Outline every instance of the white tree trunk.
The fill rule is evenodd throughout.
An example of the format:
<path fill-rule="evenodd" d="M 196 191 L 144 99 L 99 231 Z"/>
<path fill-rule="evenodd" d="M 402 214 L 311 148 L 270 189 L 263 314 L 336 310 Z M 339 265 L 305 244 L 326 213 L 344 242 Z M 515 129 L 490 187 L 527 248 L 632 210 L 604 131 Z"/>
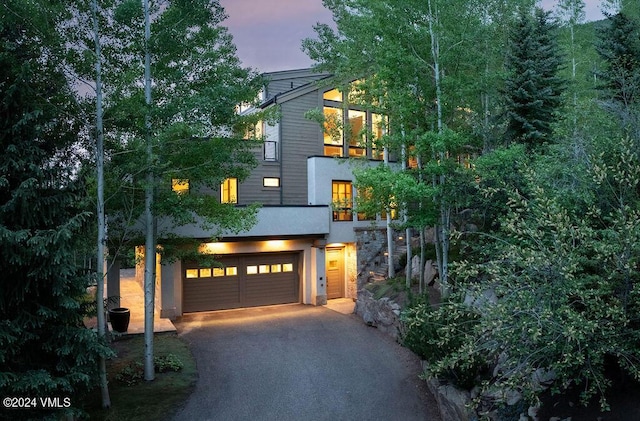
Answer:
<path fill-rule="evenodd" d="M 392 209 L 389 207 L 386 213 L 386 221 L 387 225 L 386 229 L 387 235 L 388 257 L 388 277 L 391 278 L 395 277 L 395 270 L 393 262 L 394 245 L 393 242 L 393 230 L 391 224 L 392 219 L 391 214 Z M 385 145 L 383 152 L 383 158 L 386 165 L 388 165 L 389 161 L 389 154 L 388 149 Z"/>
<path fill-rule="evenodd" d="M 92 8 L 95 49 L 96 93 L 96 159 L 97 181 L 97 225 L 98 223 L 96 276 L 97 282 L 96 300 L 97 316 L 97 329 L 99 338 L 104 338 L 106 334 L 106 326 L 104 302 L 105 262 L 106 226 L 104 203 L 104 144 L 103 121 L 102 84 L 101 49 L 98 16 L 98 9 L 97 0 L 92 0 Z M 101 392 L 101 402 L 103 408 L 109 408 L 111 404 L 108 386 L 105 357 L 99 356 L 99 380 Z"/>
<path fill-rule="evenodd" d="M 436 235 L 436 250 L 440 280 L 442 289 L 442 297 L 445 298 L 448 293 L 448 258 L 449 236 L 449 209 L 443 196 L 440 200 L 440 223 L 436 225 L 435 229 Z M 429 18 L 429 30 L 431 41 L 431 49 L 433 64 L 434 80 L 436 91 L 437 121 L 438 134 L 443 134 L 442 102 L 441 77 L 440 73 L 439 52 L 439 37 L 434 24 L 438 22 L 438 14 L 437 7 L 432 9 L 432 1 L 428 0 Z M 441 189 L 445 185 L 446 177 L 442 175 L 438 178 L 434 177 L 434 186 L 439 183 Z M 438 157 L 433 156 L 443 162 L 446 157 L 444 152 L 440 152 Z"/>
<path fill-rule="evenodd" d="M 150 108 L 151 104 L 151 80 L 149 43 L 150 37 L 150 21 L 149 0 L 143 0 L 145 25 L 145 69 L 144 73 L 145 83 L 145 99 L 147 107 L 147 114 L 145 120 L 147 155 L 147 171 L 145 193 L 145 226 L 146 230 L 145 243 L 144 300 L 145 305 L 144 340 L 145 344 L 144 355 L 144 378 L 148 381 L 154 380 L 155 376 L 153 343 L 154 337 L 155 270 L 156 264 L 156 248 L 155 227 L 153 211 L 154 193 L 153 152 L 151 130 Z"/>
<path fill-rule="evenodd" d="M 412 275 L 412 261 L 411 238 L 411 229 L 407 226 L 408 220 L 408 212 L 407 205 L 406 202 L 403 206 L 404 210 L 403 221 L 406 227 L 405 232 L 406 256 L 406 278 L 405 280 L 407 289 L 411 287 Z M 402 150 L 402 167 L 403 173 L 407 168 L 407 150 L 406 145 L 404 142 L 404 129 L 402 135 L 403 139 Z"/>

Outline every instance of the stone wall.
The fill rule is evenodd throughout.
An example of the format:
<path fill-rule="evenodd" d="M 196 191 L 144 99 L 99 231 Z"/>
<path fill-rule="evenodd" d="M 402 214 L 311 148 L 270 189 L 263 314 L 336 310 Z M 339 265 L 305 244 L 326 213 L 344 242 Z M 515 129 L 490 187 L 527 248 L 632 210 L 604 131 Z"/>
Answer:
<path fill-rule="evenodd" d="M 370 326 L 376 327 L 382 331 L 387 333 L 396 340 L 399 340 L 400 326 L 400 305 L 386 297 L 376 300 L 373 293 L 363 288 L 359 292 L 354 312 L 361 317 L 366 324 Z"/>
<path fill-rule="evenodd" d="M 369 326 L 375 327 L 388 334 L 397 341 L 400 341 L 401 323 L 400 318 L 401 306 L 387 297 L 375 299 L 374 294 L 365 288 L 361 288 L 358 292 L 358 296 L 354 312 Z M 427 384 L 437 403 L 443 421 L 469 421 L 477 419 L 467 407 L 470 403 L 470 392 L 460 390 L 449 384 L 436 379 L 428 379 Z"/>

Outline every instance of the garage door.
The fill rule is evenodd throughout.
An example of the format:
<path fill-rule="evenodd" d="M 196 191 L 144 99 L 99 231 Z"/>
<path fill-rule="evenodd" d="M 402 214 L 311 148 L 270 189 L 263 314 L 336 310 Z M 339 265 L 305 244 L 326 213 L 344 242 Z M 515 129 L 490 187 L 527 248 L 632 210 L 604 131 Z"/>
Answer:
<path fill-rule="evenodd" d="M 218 259 L 223 267 L 202 267 L 192 264 L 183 264 L 183 312 L 193 312 L 300 302 L 298 269 L 299 253 L 261 253 L 263 254 L 226 256 Z"/>

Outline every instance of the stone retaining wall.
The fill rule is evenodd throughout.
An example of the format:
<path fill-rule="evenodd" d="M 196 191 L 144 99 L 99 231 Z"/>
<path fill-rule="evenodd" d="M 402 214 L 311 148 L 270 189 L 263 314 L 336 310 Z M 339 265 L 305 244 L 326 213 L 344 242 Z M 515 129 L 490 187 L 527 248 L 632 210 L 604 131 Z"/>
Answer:
<path fill-rule="evenodd" d="M 362 287 L 358 292 L 354 313 L 361 317 L 366 324 L 377 328 L 393 337 L 396 341 L 400 340 L 401 325 L 400 318 L 401 306 L 387 297 L 376 300 L 373 293 Z M 466 406 L 470 401 L 470 392 L 463 391 L 437 379 L 428 379 L 427 384 L 437 403 L 443 421 L 470 421 L 476 419 Z"/>

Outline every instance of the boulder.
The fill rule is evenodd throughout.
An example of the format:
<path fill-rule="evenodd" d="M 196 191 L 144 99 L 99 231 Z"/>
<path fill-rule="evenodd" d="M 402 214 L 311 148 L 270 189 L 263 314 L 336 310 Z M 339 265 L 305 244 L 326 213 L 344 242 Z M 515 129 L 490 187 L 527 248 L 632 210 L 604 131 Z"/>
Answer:
<path fill-rule="evenodd" d="M 477 419 L 474 413 L 469 409 L 471 401 L 469 392 L 458 389 L 452 385 L 434 378 L 427 380 L 427 384 L 437 403 L 441 416 L 442 421 L 469 421 Z"/>

